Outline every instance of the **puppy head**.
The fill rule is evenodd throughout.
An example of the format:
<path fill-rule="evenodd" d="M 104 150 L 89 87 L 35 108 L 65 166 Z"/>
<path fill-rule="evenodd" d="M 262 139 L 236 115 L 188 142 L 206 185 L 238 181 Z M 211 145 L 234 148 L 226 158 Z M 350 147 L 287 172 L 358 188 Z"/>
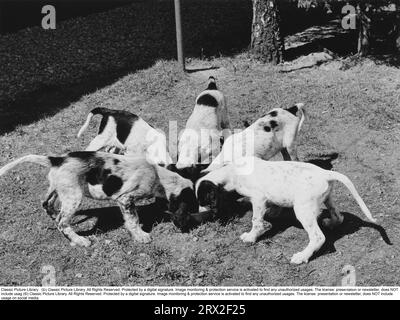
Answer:
<path fill-rule="evenodd" d="M 198 202 L 201 208 L 202 207 L 216 210 L 218 207 L 218 191 L 219 187 L 212 182 L 207 180 L 202 180 L 197 188 L 197 192 Z"/>
<path fill-rule="evenodd" d="M 172 215 L 172 221 L 182 232 L 186 232 L 190 229 L 191 225 L 191 218 L 190 214 L 198 211 L 198 203 L 193 188 L 188 187 L 181 190 L 180 194 L 176 195 L 171 195 L 169 202 L 169 210 Z"/>
<path fill-rule="evenodd" d="M 233 217 L 236 212 L 238 207 L 237 199 L 241 197 L 237 192 L 233 191 L 228 191 L 221 185 L 217 185 L 212 182 L 207 180 L 202 180 L 198 186 L 197 190 L 197 194 L 199 206 L 203 209 L 213 212 L 218 219 L 227 220 Z"/>

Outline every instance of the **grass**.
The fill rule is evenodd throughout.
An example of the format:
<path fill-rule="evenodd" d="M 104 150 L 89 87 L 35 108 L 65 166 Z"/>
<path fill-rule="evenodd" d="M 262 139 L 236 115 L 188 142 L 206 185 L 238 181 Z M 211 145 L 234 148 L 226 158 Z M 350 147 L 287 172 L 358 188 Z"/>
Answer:
<path fill-rule="evenodd" d="M 336 285 L 340 283 L 342 267 L 347 264 L 356 266 L 358 285 L 400 285 L 397 273 L 400 267 L 399 251 L 400 203 L 398 192 L 400 187 L 399 150 L 400 124 L 399 105 L 400 73 L 398 69 L 365 60 L 347 67 L 345 61 L 336 61 L 314 68 L 281 74 L 277 68 L 252 62 L 245 53 L 234 57 L 203 60 L 191 59 L 190 66 L 216 66 L 220 69 L 182 75 L 175 61 L 159 60 L 148 68 L 131 73 L 116 80 L 111 84 L 79 98 L 61 110 L 31 123 L 17 126 L 15 130 L 2 134 L 0 141 L 0 166 L 25 154 L 59 154 L 84 148 L 95 134 L 99 119 L 94 120 L 83 139 L 77 140 L 76 134 L 90 110 L 95 107 L 107 107 L 126 110 L 137 113 L 154 126 L 168 132 L 169 121 L 177 121 L 181 129 L 191 112 L 195 97 L 205 86 L 209 75 L 215 75 L 222 90 L 226 94 L 233 127 L 241 129 L 243 120 L 253 121 L 273 108 L 304 101 L 309 115 L 299 139 L 299 158 L 305 160 L 325 159 L 327 154 L 336 152 L 340 155 L 332 164 L 334 169 L 349 176 L 374 215 L 385 229 L 393 245 L 387 245 L 382 239 L 382 233 L 361 221 L 362 217 L 358 207 L 342 185 L 336 186 L 334 199 L 338 209 L 345 213 L 345 223 L 333 233 L 327 232 L 328 243 L 308 265 L 294 266 L 289 263 L 291 255 L 305 247 L 308 240 L 305 232 L 289 219 L 280 218 L 275 222 L 279 231 L 263 238 L 254 245 L 243 244 L 238 237 L 251 226 L 251 213 L 236 219 L 224 226 L 216 222 L 205 224 L 183 235 L 169 221 L 155 224 L 152 231 L 153 242 L 148 245 L 135 243 L 118 223 L 111 225 L 104 222 L 104 228 L 89 231 L 93 245 L 86 249 L 71 247 L 42 209 L 40 203 L 47 187 L 46 170 L 33 165 L 24 165 L 0 179 L 0 285 L 40 285 L 44 276 L 41 272 L 43 266 L 51 265 L 56 268 L 57 285 L 100 285 L 113 286 L 162 285 L 169 286 L 238 285 L 249 286 Z M 115 216 L 119 213 L 109 203 L 85 200 L 83 210 L 111 206 L 101 216 Z"/>

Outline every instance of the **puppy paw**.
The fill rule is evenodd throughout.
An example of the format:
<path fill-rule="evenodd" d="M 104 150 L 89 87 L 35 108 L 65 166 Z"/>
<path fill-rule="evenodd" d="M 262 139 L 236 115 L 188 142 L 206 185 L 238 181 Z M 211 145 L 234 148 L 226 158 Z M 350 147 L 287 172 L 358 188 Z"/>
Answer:
<path fill-rule="evenodd" d="M 136 232 L 133 236 L 135 240 L 141 243 L 147 243 L 151 242 L 151 238 L 150 234 L 143 231 L 139 232 Z"/>
<path fill-rule="evenodd" d="M 254 237 L 250 232 L 247 232 L 243 233 L 240 237 L 243 242 L 248 243 L 255 243 L 256 241 L 256 237 Z"/>
<path fill-rule="evenodd" d="M 298 252 L 300 253 L 297 253 L 292 256 L 291 263 L 296 264 L 308 263 L 308 257 L 302 252 Z"/>
<path fill-rule="evenodd" d="M 70 245 L 74 247 L 74 246 L 89 247 L 91 245 L 91 241 L 86 238 L 82 237 L 77 237 L 72 241 L 71 241 Z"/>

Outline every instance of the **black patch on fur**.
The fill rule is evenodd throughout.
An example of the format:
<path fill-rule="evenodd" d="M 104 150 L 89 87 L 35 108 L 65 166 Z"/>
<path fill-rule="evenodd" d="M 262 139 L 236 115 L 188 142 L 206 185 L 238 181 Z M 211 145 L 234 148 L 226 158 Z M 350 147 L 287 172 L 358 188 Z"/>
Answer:
<path fill-rule="evenodd" d="M 123 185 L 123 182 L 121 178 L 117 176 L 113 175 L 109 175 L 105 181 L 103 185 L 103 191 L 106 195 L 110 197 L 111 196 L 120 190 Z"/>
<path fill-rule="evenodd" d="M 122 110 L 115 110 L 104 108 L 96 108 L 91 111 L 94 114 L 101 114 L 103 117 L 101 121 L 98 134 L 101 134 L 104 130 L 105 126 L 106 126 L 110 116 L 111 116 L 115 119 L 117 127 L 117 137 L 120 142 L 124 144 L 134 124 L 139 118 L 138 116 L 130 112 Z"/>
<path fill-rule="evenodd" d="M 117 124 L 117 137 L 119 141 L 123 144 L 125 143 L 129 135 L 134 124 L 139 118 L 137 115 L 131 114 L 129 112 L 130 116 L 129 117 L 125 116 L 122 114 L 118 114 L 118 116 L 113 118 L 117 119 L 116 120 Z"/>
<path fill-rule="evenodd" d="M 270 125 L 272 129 L 276 128 L 278 125 L 278 123 L 276 121 L 272 120 L 271 122 L 270 120 Z"/>
<path fill-rule="evenodd" d="M 272 117 L 276 117 L 278 113 L 277 112 L 276 110 L 272 111 L 267 114 L 270 115 Z"/>
<path fill-rule="evenodd" d="M 210 75 L 209 80 L 213 80 L 211 81 L 210 81 L 208 85 L 207 90 L 218 90 L 217 86 L 215 82 L 216 79 L 212 76 L 211 77 Z"/>
<path fill-rule="evenodd" d="M 86 173 L 86 180 L 88 184 L 95 185 L 100 184 L 104 181 L 103 179 L 102 170 L 100 167 L 96 167 L 91 169 Z"/>
<path fill-rule="evenodd" d="M 79 151 L 75 152 L 72 152 L 67 155 L 72 158 L 76 158 L 81 160 L 85 162 L 89 162 L 94 159 L 96 158 L 96 152 L 92 151 Z"/>
<path fill-rule="evenodd" d="M 85 178 L 86 178 L 86 182 L 92 185 L 104 184 L 107 179 L 111 174 L 112 173 L 111 169 L 104 169 L 104 161 L 101 159 L 96 159 L 96 162 L 89 163 L 89 166 L 91 166 L 90 170 L 87 171 Z"/>
<path fill-rule="evenodd" d="M 296 105 L 294 106 L 293 106 L 289 108 L 285 109 L 294 115 L 297 116 L 298 108 Z"/>
<path fill-rule="evenodd" d="M 218 102 L 212 95 L 208 94 L 204 94 L 198 98 L 197 103 L 199 105 L 203 105 L 213 107 L 215 108 L 218 107 Z"/>
<path fill-rule="evenodd" d="M 172 220 L 175 226 L 179 228 L 183 232 L 188 232 L 192 224 L 191 219 L 190 213 L 194 213 L 198 211 L 198 203 L 195 194 L 194 190 L 188 187 L 182 190 L 179 195 L 171 195 L 169 202 L 169 210 L 172 214 Z"/>
<path fill-rule="evenodd" d="M 64 162 L 65 158 L 63 157 L 50 157 L 52 156 L 48 157 L 49 160 L 51 164 L 51 166 L 56 167 L 60 167 Z"/>
<path fill-rule="evenodd" d="M 248 120 L 244 120 L 243 123 L 244 127 L 247 128 L 250 126 L 250 122 L 249 124 Z"/>
<path fill-rule="evenodd" d="M 268 126 L 264 126 L 264 131 L 269 132 L 271 131 L 271 128 Z"/>
<path fill-rule="evenodd" d="M 119 164 L 120 162 L 120 160 L 118 159 L 114 159 L 113 162 L 115 166 Z"/>

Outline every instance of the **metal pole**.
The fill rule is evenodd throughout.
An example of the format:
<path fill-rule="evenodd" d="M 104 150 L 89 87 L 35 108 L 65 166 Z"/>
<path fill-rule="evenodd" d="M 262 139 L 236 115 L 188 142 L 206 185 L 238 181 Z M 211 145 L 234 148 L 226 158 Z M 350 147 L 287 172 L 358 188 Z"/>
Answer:
<path fill-rule="evenodd" d="M 180 0 L 174 0 L 175 8 L 175 13 L 176 31 L 177 51 L 178 61 L 179 63 L 182 67 L 183 71 L 185 71 L 185 63 L 183 47 L 182 34 L 181 13 L 181 11 Z"/>

